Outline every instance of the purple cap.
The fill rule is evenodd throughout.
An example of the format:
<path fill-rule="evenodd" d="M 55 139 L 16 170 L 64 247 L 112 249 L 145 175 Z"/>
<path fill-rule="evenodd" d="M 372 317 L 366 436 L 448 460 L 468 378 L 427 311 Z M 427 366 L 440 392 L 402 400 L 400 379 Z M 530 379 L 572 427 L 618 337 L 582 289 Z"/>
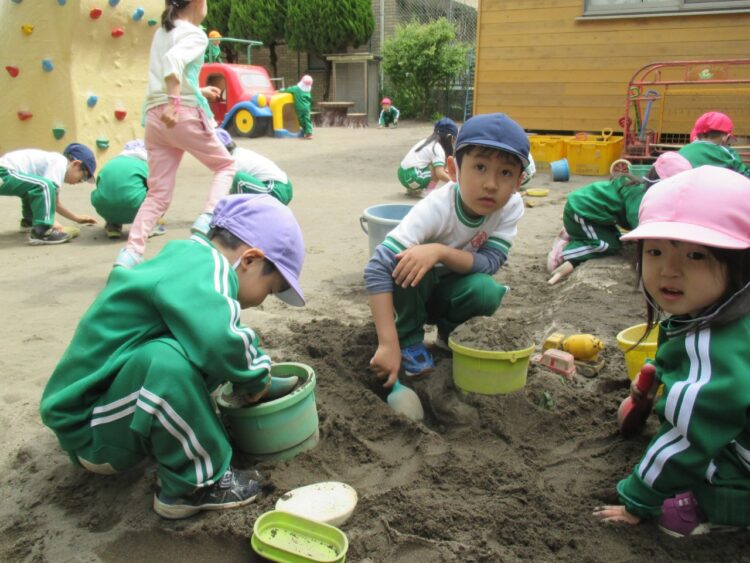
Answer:
<path fill-rule="evenodd" d="M 219 201 L 214 211 L 211 227 L 219 227 L 227 230 L 251 247 L 261 249 L 268 260 L 272 262 L 290 286 L 290 289 L 278 294 L 278 298 L 292 306 L 303 306 L 305 303 L 299 280 L 305 253 L 302 232 L 291 210 L 274 198 L 266 194 L 238 194 L 226 196 Z"/>
<path fill-rule="evenodd" d="M 233 141 L 232 137 L 226 130 L 221 128 L 215 129 L 215 133 L 220 142 L 226 147 L 230 145 Z"/>

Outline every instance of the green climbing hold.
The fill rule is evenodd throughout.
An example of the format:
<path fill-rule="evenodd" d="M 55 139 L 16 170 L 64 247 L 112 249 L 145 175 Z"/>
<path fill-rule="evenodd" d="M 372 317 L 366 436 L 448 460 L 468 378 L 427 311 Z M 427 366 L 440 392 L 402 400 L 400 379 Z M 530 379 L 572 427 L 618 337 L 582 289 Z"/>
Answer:
<path fill-rule="evenodd" d="M 52 128 L 53 135 L 55 139 L 60 140 L 65 134 L 65 128 L 61 126 L 57 127 Z"/>
<path fill-rule="evenodd" d="M 105 149 L 109 147 L 109 139 L 103 137 L 101 138 L 96 139 L 96 143 L 97 147 L 101 149 Z"/>

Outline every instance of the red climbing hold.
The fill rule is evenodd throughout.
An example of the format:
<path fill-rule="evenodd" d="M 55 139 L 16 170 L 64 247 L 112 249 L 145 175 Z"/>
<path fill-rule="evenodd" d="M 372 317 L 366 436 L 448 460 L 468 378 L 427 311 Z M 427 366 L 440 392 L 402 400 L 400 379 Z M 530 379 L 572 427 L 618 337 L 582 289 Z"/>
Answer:
<path fill-rule="evenodd" d="M 115 110 L 114 114 L 115 114 L 116 119 L 120 121 L 124 120 L 127 114 L 126 110 L 119 109 L 121 110 Z"/>
<path fill-rule="evenodd" d="M 123 29 L 121 28 L 114 28 L 111 33 L 112 37 L 117 38 L 121 37 L 125 33 Z"/>
<path fill-rule="evenodd" d="M 20 71 L 18 67 L 14 66 L 6 66 L 5 68 L 10 76 L 15 78 L 16 77 L 17 77 Z"/>
<path fill-rule="evenodd" d="M 90 18 L 93 19 L 98 19 L 102 14 L 102 10 L 99 8 L 92 8 L 90 12 Z"/>
<path fill-rule="evenodd" d="M 17 115 L 20 120 L 24 121 L 29 119 L 34 116 L 31 112 L 22 110 L 17 112 Z"/>

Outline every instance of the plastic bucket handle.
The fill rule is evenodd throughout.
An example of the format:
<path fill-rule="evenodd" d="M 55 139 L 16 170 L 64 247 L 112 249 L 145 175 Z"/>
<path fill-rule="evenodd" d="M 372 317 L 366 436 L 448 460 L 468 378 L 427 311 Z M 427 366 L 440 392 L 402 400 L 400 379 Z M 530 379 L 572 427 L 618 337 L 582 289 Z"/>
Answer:
<path fill-rule="evenodd" d="M 369 235 L 369 232 L 366 226 L 367 220 L 367 219 L 363 214 L 359 219 L 360 224 L 361 228 L 365 234 Z"/>
<path fill-rule="evenodd" d="M 601 134 L 605 141 L 611 137 L 613 133 L 613 129 L 611 128 L 604 128 L 601 133 Z"/>

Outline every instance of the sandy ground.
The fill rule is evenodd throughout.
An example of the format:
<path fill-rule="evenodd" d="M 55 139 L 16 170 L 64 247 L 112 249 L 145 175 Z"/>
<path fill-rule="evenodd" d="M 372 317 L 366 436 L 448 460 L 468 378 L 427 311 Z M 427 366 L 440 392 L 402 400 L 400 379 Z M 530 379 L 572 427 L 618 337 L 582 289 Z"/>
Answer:
<path fill-rule="evenodd" d="M 0 209 L 0 257 L 2 272 L 0 343 L 0 451 L 0 561 L 254 561 L 248 541 L 254 520 L 290 488 L 324 480 L 342 480 L 357 489 L 361 500 L 353 517 L 343 528 L 350 539 L 350 561 L 625 561 L 642 560 L 749 561 L 750 534 L 734 534 L 677 541 L 663 536 L 652 523 L 626 529 L 602 525 L 589 514 L 595 505 L 615 501 L 614 484 L 631 469 L 655 428 L 653 419 L 644 435 L 626 441 L 616 434 L 615 411 L 628 386 L 623 359 L 615 344 L 616 332 L 641 320 L 643 305 L 633 288 L 634 276 L 625 258 L 609 258 L 579 268 L 561 287 L 547 288 L 544 258 L 559 225 L 565 194 L 593 178 L 575 177 L 568 183 L 554 183 L 541 171 L 530 186 L 549 187 L 552 192 L 524 215 L 510 261 L 497 275 L 513 288 L 502 309 L 502 317 L 533 335 L 538 345 L 548 331 L 592 332 L 605 341 L 607 366 L 597 378 L 568 381 L 532 365 L 525 390 L 505 396 L 460 395 L 452 386 L 450 357 L 438 352 L 438 371 L 415 385 L 427 412 L 424 423 L 412 423 L 386 407 L 385 394 L 366 367 L 376 344 L 362 283 L 362 270 L 367 259 L 367 238 L 359 227 L 359 216 L 370 204 L 409 202 L 395 180 L 396 165 L 411 145 L 429 132 L 429 124 L 407 124 L 396 130 L 318 129 L 312 142 L 266 138 L 239 142 L 273 158 L 294 180 L 293 207 L 305 233 L 307 256 L 302 279 L 309 305 L 295 310 L 270 298 L 261 308 L 243 312 L 243 320 L 259 330 L 269 352 L 279 361 L 302 361 L 317 370 L 321 440 L 317 447 L 286 462 L 264 462 L 258 466 L 269 478 L 263 499 L 243 510 L 206 514 L 173 523 L 160 519 L 150 508 L 154 485 L 153 466 L 114 477 L 94 476 L 72 466 L 38 416 L 38 404 L 45 382 L 65 348 L 80 317 L 104 283 L 120 244 L 106 239 L 100 227 L 83 228 L 79 239 L 61 247 L 30 247 L 18 231 L 19 202 L 4 197 Z M 207 191 L 208 173 L 189 157 L 181 168 L 176 196 L 168 216 L 169 234 L 151 241 L 147 253 L 153 257 L 169 239 L 185 237 Z M 87 186 L 65 187 L 62 201 L 77 211 L 91 213 Z"/>

